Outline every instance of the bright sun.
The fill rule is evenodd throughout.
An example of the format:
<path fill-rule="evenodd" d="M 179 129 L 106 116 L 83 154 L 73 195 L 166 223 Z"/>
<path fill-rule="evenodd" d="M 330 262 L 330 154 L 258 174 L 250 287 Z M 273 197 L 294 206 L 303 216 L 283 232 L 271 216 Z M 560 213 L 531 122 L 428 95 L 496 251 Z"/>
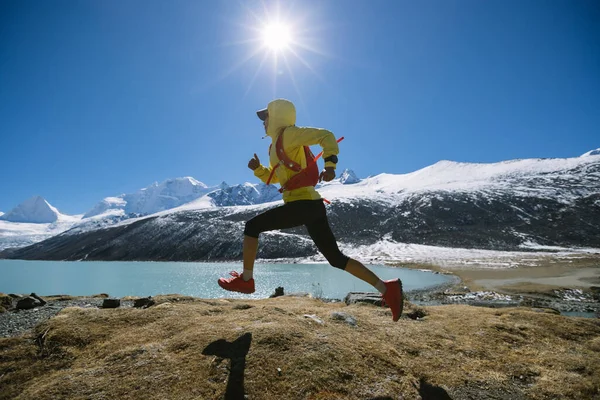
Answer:
<path fill-rule="evenodd" d="M 279 23 L 273 23 L 264 27 L 262 34 L 263 40 L 264 45 L 273 51 L 280 51 L 288 48 L 291 43 L 291 33 L 289 27 L 283 24 Z"/>
<path fill-rule="evenodd" d="M 248 79 L 246 94 L 250 92 L 255 82 L 262 77 L 271 78 L 273 93 L 275 97 L 278 82 L 291 83 L 302 102 L 302 98 L 294 70 L 305 68 L 314 74 L 321 81 L 325 82 L 311 64 L 311 57 L 315 55 L 320 56 L 329 56 L 321 47 L 324 43 L 323 39 L 327 32 L 325 28 L 311 24 L 308 28 L 306 22 L 312 14 L 308 9 L 304 14 L 301 6 L 291 7 L 292 2 L 284 0 L 269 0 L 269 7 L 265 6 L 261 9 L 255 9 L 248 6 L 243 14 L 244 23 L 240 23 L 239 40 L 231 44 L 250 45 L 245 53 L 228 69 L 221 73 L 220 80 L 240 69 L 244 70 L 244 77 Z M 248 67 L 255 67 L 255 71 L 248 72 Z M 244 4 L 253 2 L 238 2 Z"/>

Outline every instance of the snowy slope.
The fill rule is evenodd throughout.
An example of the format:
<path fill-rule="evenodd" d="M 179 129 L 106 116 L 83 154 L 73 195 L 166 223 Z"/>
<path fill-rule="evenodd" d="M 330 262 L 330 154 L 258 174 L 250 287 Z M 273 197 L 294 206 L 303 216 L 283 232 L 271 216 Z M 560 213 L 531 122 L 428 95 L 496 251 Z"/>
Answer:
<path fill-rule="evenodd" d="M 593 150 L 592 150 L 583 154 L 581 157 L 591 156 L 600 155 L 600 148 L 597 149 Z"/>
<path fill-rule="evenodd" d="M 441 161 L 433 165 L 411 173 L 399 175 L 383 174 L 368 178 L 352 185 L 343 185 L 338 181 L 322 185 L 320 192 L 326 197 L 343 199 L 354 198 L 372 198 L 384 201 L 392 199 L 404 198 L 428 192 L 494 193 L 504 191 L 524 196 L 558 199 L 562 202 L 568 203 L 577 198 L 599 192 L 600 175 L 596 170 L 600 161 L 600 156 L 586 153 L 586 156 L 564 159 L 527 159 L 485 164 Z M 570 189 L 566 191 L 563 182 L 569 182 Z"/>

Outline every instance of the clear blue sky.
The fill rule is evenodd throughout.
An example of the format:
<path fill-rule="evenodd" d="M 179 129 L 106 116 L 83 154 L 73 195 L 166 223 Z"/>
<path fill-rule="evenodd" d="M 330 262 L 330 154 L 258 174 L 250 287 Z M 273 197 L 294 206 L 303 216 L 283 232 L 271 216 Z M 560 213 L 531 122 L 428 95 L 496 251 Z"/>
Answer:
<path fill-rule="evenodd" d="M 75 1 L 1 0 L 0 9 L 0 210 L 6 212 L 32 195 L 41 195 L 65 214 L 85 213 L 102 198 L 127 193 L 169 178 L 191 176 L 207 184 L 256 182 L 246 163 L 255 152 L 265 161 L 268 144 L 254 111 L 276 97 L 288 98 L 297 104 L 298 125 L 324 127 L 347 139 L 341 144 L 339 168 L 352 168 L 360 178 L 381 173 L 409 173 L 443 159 L 466 162 L 493 162 L 517 158 L 577 156 L 600 145 L 600 2 L 596 0 L 507 0 L 369 1 L 331 0 L 266 2 L 262 1 Z M 262 45 L 260 26 L 277 15 L 293 27 L 291 49 L 278 53 L 278 65 Z"/>

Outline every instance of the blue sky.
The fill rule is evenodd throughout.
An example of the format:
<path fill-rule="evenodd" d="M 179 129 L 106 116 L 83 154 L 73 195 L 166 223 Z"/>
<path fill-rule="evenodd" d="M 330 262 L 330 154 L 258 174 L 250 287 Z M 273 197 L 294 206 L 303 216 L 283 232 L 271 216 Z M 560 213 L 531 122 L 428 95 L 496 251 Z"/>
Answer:
<path fill-rule="evenodd" d="M 0 1 L 0 210 L 6 212 L 32 195 L 41 195 L 65 214 L 84 213 L 104 197 L 128 193 L 169 178 L 191 176 L 207 184 L 256 182 L 246 164 L 255 152 L 265 161 L 268 144 L 254 111 L 274 98 L 287 98 L 297 103 L 298 125 L 324 127 L 347 139 L 341 144 L 339 169 L 352 168 L 360 178 L 381 173 L 408 173 L 442 160 L 469 162 L 493 162 L 518 158 L 577 156 L 600 145 L 600 3 L 596 1 L 521 0 L 357 1 L 155 1 Z M 292 44 L 274 57 L 272 51 L 263 48 L 261 28 L 276 19 L 291 26 Z"/>

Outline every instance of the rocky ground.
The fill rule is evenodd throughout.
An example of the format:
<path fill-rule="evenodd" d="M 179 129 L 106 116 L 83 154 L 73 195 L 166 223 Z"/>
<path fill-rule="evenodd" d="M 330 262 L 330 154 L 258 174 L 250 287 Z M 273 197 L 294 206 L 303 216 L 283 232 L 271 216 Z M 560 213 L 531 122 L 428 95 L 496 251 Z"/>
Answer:
<path fill-rule="evenodd" d="M 20 335 L 29 331 L 36 326 L 58 314 L 63 309 L 69 307 L 94 308 L 101 308 L 106 297 L 99 295 L 91 297 L 54 296 L 42 297 L 46 304 L 38 301 L 33 308 L 25 309 L 17 309 L 16 306 L 19 300 L 25 299 L 30 296 L 24 295 L 0 295 L 2 301 L 4 312 L 0 312 L 0 337 L 12 337 Z M 133 306 L 133 300 L 121 300 L 120 307 L 125 308 L 129 308 Z M 8 303 L 10 297 L 10 306 Z"/>
<path fill-rule="evenodd" d="M 506 294 L 490 291 L 472 291 L 457 279 L 453 282 L 430 289 L 408 292 L 407 299 L 411 302 L 421 306 L 434 305 L 457 304 L 494 308 L 515 307 L 527 307 L 553 310 L 556 314 L 574 315 L 600 318 L 600 288 L 594 287 L 590 290 L 584 291 L 580 289 L 558 289 L 548 293 L 539 293 L 535 295 L 521 295 Z M 103 304 L 108 295 L 97 295 L 89 297 L 55 296 L 41 297 L 46 304 L 37 303 L 29 309 L 16 309 L 17 301 L 29 297 L 25 295 L 0 295 L 4 300 L 4 312 L 0 312 L 0 337 L 12 337 L 20 335 L 30 330 L 41 323 L 56 315 L 63 309 L 69 307 L 94 308 L 103 308 Z M 131 308 L 134 304 L 134 298 L 120 299 L 120 308 Z"/>
<path fill-rule="evenodd" d="M 548 293 L 528 294 L 506 294 L 493 291 L 472 291 L 466 286 L 459 284 L 452 284 L 432 290 L 415 291 L 407 295 L 412 302 L 420 305 L 461 304 L 493 308 L 518 307 L 544 308 L 553 310 L 557 313 L 569 315 L 575 312 L 587 317 L 600 317 L 600 287 L 594 287 L 589 290 L 563 288 L 554 290 Z"/>
<path fill-rule="evenodd" d="M 111 309 L 98 308 L 105 299 L 64 299 L 63 306 L 80 300 L 83 307 L 69 307 L 22 335 L 0 339 L 0 399 L 144 399 L 245 399 L 266 400 L 293 399 L 464 400 L 592 399 L 600 397 L 600 320 L 593 318 L 567 318 L 545 309 L 476 307 L 453 305 L 420 307 L 407 302 L 402 320 L 393 323 L 389 309 L 362 303 L 326 302 L 314 298 L 285 296 L 258 300 L 236 299 L 199 299 L 176 295 L 156 296 L 154 305 L 148 308 L 122 307 Z M 30 315 L 40 312 L 31 310 L 4 313 Z M 55 306 L 57 300 L 42 299 L 48 303 L 40 308 Z"/>

